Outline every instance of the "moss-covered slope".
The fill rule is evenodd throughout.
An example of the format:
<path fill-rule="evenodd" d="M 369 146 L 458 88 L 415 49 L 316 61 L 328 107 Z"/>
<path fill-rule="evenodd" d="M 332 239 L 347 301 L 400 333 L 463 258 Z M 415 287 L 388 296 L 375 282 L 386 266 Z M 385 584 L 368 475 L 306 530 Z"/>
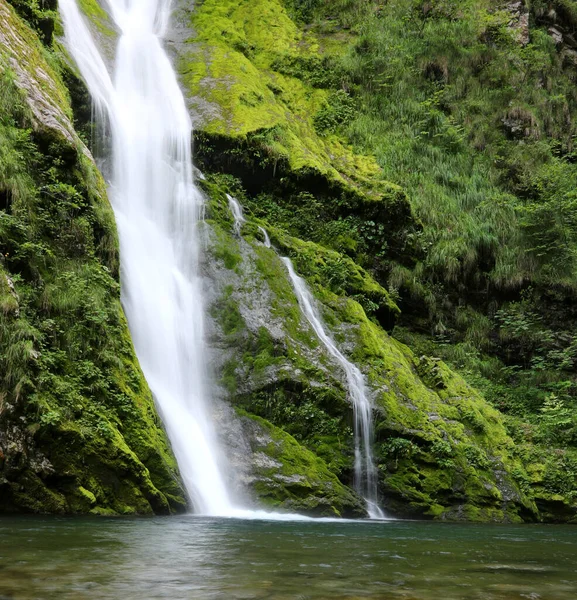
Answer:
<path fill-rule="evenodd" d="M 462 519 L 526 519 L 571 520 L 576 517 L 575 451 L 564 443 L 574 429 L 573 336 L 562 323 L 562 313 L 573 323 L 573 285 L 566 277 L 570 261 L 560 240 L 572 240 L 570 193 L 560 182 L 572 172 L 569 141 L 573 111 L 571 2 L 556 2 L 553 8 L 492 2 L 434 3 L 406 0 L 384 3 L 361 0 L 244 2 L 207 0 L 193 9 L 185 2 L 179 13 L 180 26 L 191 30 L 187 41 L 176 46 L 182 79 L 196 123 L 196 161 L 206 173 L 219 173 L 219 184 L 240 198 L 250 214 L 269 230 L 278 249 L 290 255 L 324 305 L 326 321 L 368 377 L 375 394 L 378 451 L 385 501 L 394 512 Z M 232 307 L 247 301 L 234 285 L 227 291 L 221 318 L 234 334 L 229 346 L 243 348 L 222 375 L 237 403 L 284 428 L 327 461 L 343 482 L 350 483 L 350 415 L 335 368 L 304 349 L 299 318 L 280 262 L 255 242 L 258 259 L 249 270 L 234 250 L 220 253 L 231 269 L 245 274 L 244 288 L 263 289 L 263 274 L 276 297 L 284 298 L 283 333 L 271 334 L 234 321 Z M 502 415 L 437 358 L 442 355 L 498 407 L 516 416 Z M 394 334 L 416 350 L 416 354 L 386 335 L 397 324 Z M 243 235 L 260 239 L 258 230 L 248 224 Z M 554 433 L 554 422 L 572 428 L 565 434 Z M 301 349 L 290 354 L 293 339 L 300 339 Z"/>
<path fill-rule="evenodd" d="M 416 357 L 409 349 L 389 336 L 380 325 L 374 307 L 381 305 L 388 311 L 399 311 L 387 294 L 366 272 L 335 252 L 289 236 L 283 231 L 253 219 L 244 224 L 237 238 L 220 178 L 204 184 L 210 198 L 206 224 L 208 256 L 213 257 L 205 267 L 212 288 L 210 302 L 213 324 L 210 342 L 218 359 L 214 364 L 227 398 L 247 416 L 258 415 L 290 434 L 317 457 L 342 484 L 353 485 L 353 409 L 347 398 L 344 376 L 320 342 L 301 313 L 286 270 L 278 253 L 290 255 L 321 303 L 324 319 L 337 341 L 366 375 L 375 404 L 376 446 L 383 505 L 393 514 L 459 519 L 513 521 L 539 518 L 535 503 L 519 486 L 518 479 L 528 476 L 514 452 L 514 443 L 507 433 L 501 415 L 461 379 L 438 360 Z M 323 487 L 298 488 L 305 496 L 296 503 L 289 490 L 273 481 L 256 478 L 252 490 L 265 502 L 302 509 L 317 506 Z M 280 457 L 271 446 L 261 443 L 262 453 L 289 466 L 302 477 L 311 476 L 317 468 L 296 458 Z M 259 223 L 266 226 L 276 249 L 265 247 Z"/>
<path fill-rule="evenodd" d="M 5 0 L 0 0 L 0 231 L 0 511 L 104 513 L 165 513 L 184 508 L 185 503 L 176 464 L 157 416 L 152 398 L 137 362 L 119 300 L 118 253 L 114 220 L 102 179 L 88 150 L 75 132 L 69 92 L 63 80 L 73 84 L 76 78 L 67 69 L 61 48 L 51 40 L 56 13 L 38 8 L 37 3 L 14 2 L 21 14 L 46 33 L 43 46 L 37 36 Z M 74 89 L 75 98 L 84 96 L 79 87 Z"/>
<path fill-rule="evenodd" d="M 177 14 L 181 27 L 188 28 L 190 38 L 177 45 L 177 63 L 196 123 L 195 159 L 200 168 L 225 172 L 238 177 L 252 196 L 267 196 L 252 207 L 288 225 L 292 233 L 355 256 L 363 265 L 367 254 L 377 255 L 383 252 L 384 235 L 391 251 L 398 254 L 406 251 L 408 263 L 419 225 L 414 219 L 406 196 L 401 188 L 383 179 L 374 157 L 356 152 L 342 136 L 336 135 L 336 129 L 355 112 L 352 96 L 338 88 L 339 74 L 334 67 L 334 57 L 338 51 L 338 40 L 320 37 L 296 24 L 280 0 L 252 2 L 207 0 L 193 10 L 185 1 Z"/>

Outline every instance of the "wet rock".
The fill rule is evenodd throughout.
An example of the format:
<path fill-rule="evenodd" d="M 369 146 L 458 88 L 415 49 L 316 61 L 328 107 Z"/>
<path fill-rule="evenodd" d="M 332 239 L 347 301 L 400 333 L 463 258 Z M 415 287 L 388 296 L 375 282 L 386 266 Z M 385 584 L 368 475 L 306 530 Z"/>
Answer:
<path fill-rule="evenodd" d="M 17 24 L 11 9 L 6 3 L 0 1 L 0 22 L 4 23 L 0 31 L 0 45 L 7 51 L 9 65 L 15 75 L 16 85 L 24 92 L 26 101 L 31 110 L 35 126 L 39 129 L 57 132 L 69 142 L 75 144 L 79 141 L 66 108 L 66 92 L 58 86 L 53 75 L 41 59 L 39 49 Z"/>

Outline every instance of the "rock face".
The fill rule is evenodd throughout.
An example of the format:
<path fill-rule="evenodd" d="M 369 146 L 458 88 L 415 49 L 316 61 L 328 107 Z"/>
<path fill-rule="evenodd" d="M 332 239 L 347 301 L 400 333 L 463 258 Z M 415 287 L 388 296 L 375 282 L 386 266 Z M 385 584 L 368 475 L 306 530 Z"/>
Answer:
<path fill-rule="evenodd" d="M 20 89 L 28 107 L 32 113 L 33 125 L 37 130 L 55 131 L 68 141 L 73 146 L 77 137 L 69 115 L 64 112 L 62 108 L 67 102 L 66 93 L 61 86 L 55 81 L 49 68 L 44 62 L 41 49 L 33 32 L 17 25 L 12 10 L 8 4 L 4 3 L 0 7 L 0 17 L 7 26 L 0 31 L 0 42 L 5 50 L 5 68 L 9 68 L 14 74 L 14 84 Z"/>
<path fill-rule="evenodd" d="M 237 0 L 207 0 L 193 10 L 185 1 L 180 8 L 178 33 L 173 47 L 196 124 L 196 161 L 208 179 L 204 187 L 209 198 L 207 255 L 211 258 L 206 274 L 211 283 L 212 344 L 215 351 L 215 371 L 223 389 L 223 399 L 241 410 L 244 420 L 255 415 L 292 435 L 297 442 L 321 458 L 344 485 L 352 485 L 352 417 L 342 375 L 323 350 L 301 316 L 285 272 L 275 252 L 264 247 L 260 226 L 266 229 L 279 253 L 290 256 L 320 302 L 326 323 L 342 348 L 367 377 L 375 405 L 376 448 L 383 505 L 393 514 L 462 520 L 528 521 L 548 517 L 535 502 L 536 496 L 527 483 L 531 479 L 499 412 L 442 361 L 425 356 L 418 357 L 389 335 L 400 312 L 391 294 L 378 283 L 388 278 L 379 256 L 395 257 L 409 268 L 419 259 L 419 248 L 413 244 L 421 228 L 402 189 L 383 180 L 374 158 L 355 153 L 336 132 L 347 119 L 354 102 L 346 88 L 339 88 L 338 55 L 355 35 L 329 21 L 316 28 L 302 27 L 288 3 L 277 1 L 243 3 Z M 258 449 L 260 432 L 244 429 L 254 455 L 245 454 L 251 467 L 245 480 L 259 497 L 277 502 L 278 480 L 263 487 L 251 478 L 263 468 L 279 468 L 277 456 Z M 541 133 L 530 112 L 512 109 L 501 122 L 514 138 L 537 139 Z M 510 20 L 499 27 L 512 28 L 521 47 L 529 43 L 529 13 L 523 2 L 509 5 Z M 236 195 L 245 207 L 248 221 L 236 237 L 224 193 Z M 359 41 L 353 51 L 370 53 Z M 370 263 L 371 274 L 360 267 Z"/>
<path fill-rule="evenodd" d="M 112 212 L 107 200 L 105 187 L 89 151 L 76 133 L 69 94 L 60 72 L 72 83 L 76 79 L 51 46 L 42 46 L 35 33 L 4 0 L 0 0 L 0 279 L 0 511 L 113 514 L 164 513 L 184 509 L 185 501 L 176 465 L 135 356 L 119 300 L 117 241 Z M 25 2 L 14 3 L 27 16 Z"/>
<path fill-rule="evenodd" d="M 529 43 L 530 39 L 529 20 L 530 17 L 528 8 L 523 0 L 516 0 L 516 1 L 509 3 L 506 8 L 511 13 L 511 20 L 509 25 L 515 33 L 517 40 L 520 45 L 525 46 Z"/>
<path fill-rule="evenodd" d="M 211 361 L 225 401 L 236 407 L 242 424 L 229 438 L 242 434 L 248 448 L 241 449 L 235 440 L 226 440 L 252 496 L 271 506 L 324 514 L 356 514 L 363 508 L 342 485 L 352 486 L 353 456 L 352 407 L 348 401 L 344 376 L 302 316 L 279 252 L 290 256 L 322 303 L 324 317 L 339 344 L 364 371 L 371 388 L 375 406 L 376 443 L 384 505 L 392 514 L 457 519 L 511 521 L 536 518 L 537 510 L 533 502 L 520 490 L 511 473 L 523 467 L 511 454 L 513 443 L 506 432 L 499 414 L 439 360 L 415 357 L 409 349 L 388 336 L 375 319 L 371 322 L 359 301 L 334 293 L 326 266 L 345 258 L 318 245 L 293 238 L 266 222 L 249 218 L 237 235 L 220 177 L 203 183 L 209 200 L 205 222 L 206 252 L 205 273 L 209 289 Z M 264 246 L 260 226 L 266 226 L 276 250 Z M 379 287 L 366 272 L 363 284 L 356 282 L 359 290 Z M 346 273 L 354 279 L 354 269 Z"/>

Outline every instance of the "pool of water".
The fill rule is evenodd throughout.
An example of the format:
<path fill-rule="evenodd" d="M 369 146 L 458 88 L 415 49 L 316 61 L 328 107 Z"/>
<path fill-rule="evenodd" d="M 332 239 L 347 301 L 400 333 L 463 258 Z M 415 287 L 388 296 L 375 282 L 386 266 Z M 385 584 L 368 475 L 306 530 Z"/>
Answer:
<path fill-rule="evenodd" d="M 577 528 L 566 526 L 508 526 L 449 524 L 422 522 L 280 522 L 179 517 L 144 519 L 113 519 L 6 517 L 0 519 L 0 600 L 139 599 L 250 600 L 360 600 L 507 600 L 521 598 L 533 600 L 575 600 L 577 596 Z"/>

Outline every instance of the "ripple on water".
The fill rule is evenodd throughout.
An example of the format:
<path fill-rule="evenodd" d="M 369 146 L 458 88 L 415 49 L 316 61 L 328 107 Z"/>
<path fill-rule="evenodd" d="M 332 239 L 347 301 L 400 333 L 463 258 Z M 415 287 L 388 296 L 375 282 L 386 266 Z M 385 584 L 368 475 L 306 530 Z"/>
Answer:
<path fill-rule="evenodd" d="M 0 595 L 16 600 L 167 600 L 294 600 L 299 597 L 311 600 L 510 600 L 522 598 L 550 600 L 576 600 L 577 529 L 548 527 L 487 527 L 422 523 L 394 523 L 381 528 L 359 523 L 273 522 L 186 518 L 129 520 L 46 519 L 31 526 L 27 519 L 2 519 L 0 531 Z M 520 544 L 515 538 L 530 540 Z"/>

